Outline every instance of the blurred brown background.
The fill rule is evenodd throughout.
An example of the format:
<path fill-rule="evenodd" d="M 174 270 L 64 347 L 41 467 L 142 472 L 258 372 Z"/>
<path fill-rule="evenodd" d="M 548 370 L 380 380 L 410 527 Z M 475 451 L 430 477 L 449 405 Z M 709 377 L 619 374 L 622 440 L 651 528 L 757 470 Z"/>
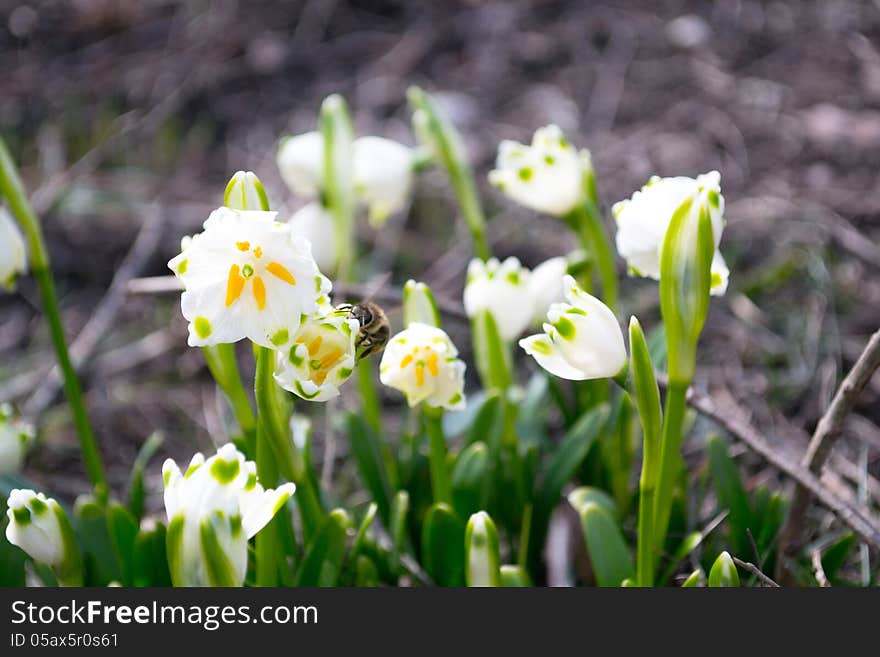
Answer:
<path fill-rule="evenodd" d="M 236 169 L 254 169 L 266 185 L 273 207 L 294 208 L 273 164 L 277 141 L 284 133 L 313 130 L 321 98 L 339 91 L 350 103 L 359 134 L 377 134 L 412 144 L 405 90 L 416 83 L 435 95 L 463 134 L 480 182 L 496 254 L 519 256 L 528 266 L 574 247 L 575 241 L 557 220 L 520 210 L 488 188 L 484 180 L 501 138 L 528 140 L 535 128 L 554 121 L 592 153 L 606 204 L 627 197 L 652 175 L 692 175 L 719 168 L 728 210 L 722 250 L 733 272 L 728 296 L 713 303 L 702 347 L 700 382 L 723 402 L 737 403 L 780 449 L 798 455 L 840 378 L 880 319 L 880 3 L 847 0 L 675 2 L 342 2 L 201 2 L 76 0 L 0 4 L 0 131 L 15 154 L 45 224 L 69 336 L 77 338 L 88 401 L 114 486 L 121 489 L 140 443 L 154 429 L 165 433 L 165 453 L 182 459 L 222 438 L 224 411 L 197 350 L 188 349 L 176 296 L 127 295 L 128 278 L 167 274 L 165 263 L 222 199 L 223 186 Z M 25 474 L 66 497 L 85 489 L 76 440 L 57 387 L 46 383 L 52 356 L 35 286 L 25 278 L 17 296 L 0 295 L 0 399 L 15 400 L 26 412 L 40 412 L 41 446 L 32 454 Z M 442 172 L 420 176 L 412 209 L 378 234 L 362 224 L 363 280 L 391 271 L 392 288 L 412 276 L 428 281 L 442 298 L 458 302 L 470 246 Z M 880 476 L 880 380 L 875 379 L 852 418 L 836 464 L 843 477 L 857 480 L 866 448 L 873 476 Z M 636 311 L 648 327 L 657 324 L 656 286 L 647 280 L 626 280 L 621 317 Z M 776 476 L 748 454 L 754 481 Z M 465 326 L 459 322 L 451 331 L 466 345 Z"/>

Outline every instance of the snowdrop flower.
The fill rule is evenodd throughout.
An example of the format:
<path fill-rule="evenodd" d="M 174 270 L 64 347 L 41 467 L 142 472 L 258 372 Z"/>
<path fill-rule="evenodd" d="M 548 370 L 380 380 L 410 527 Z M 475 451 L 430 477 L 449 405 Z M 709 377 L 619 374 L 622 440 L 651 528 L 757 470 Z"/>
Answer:
<path fill-rule="evenodd" d="M 81 580 L 81 558 L 71 524 L 64 509 L 53 499 L 29 489 L 12 489 L 7 502 L 9 523 L 5 533 L 7 540 L 20 548 L 36 561 L 52 566 L 62 584 L 79 584 Z"/>
<path fill-rule="evenodd" d="M 316 263 L 321 270 L 331 271 L 335 267 L 336 250 L 332 215 L 318 202 L 313 202 L 306 205 L 294 213 L 288 222 L 293 234 L 302 236 L 308 240 L 311 245 L 311 252 Z"/>
<path fill-rule="evenodd" d="M 35 435 L 33 427 L 29 424 L 13 416 L 12 407 L 8 404 L 0 404 L 0 475 L 16 473 L 20 470 L 25 454 Z"/>
<path fill-rule="evenodd" d="M 668 226 L 675 211 L 689 198 L 705 198 L 713 227 L 713 234 L 716 252 L 712 268 L 712 295 L 722 295 L 726 290 L 729 272 L 718 250 L 724 227 L 724 199 L 720 192 L 720 174 L 715 170 L 695 178 L 681 177 L 662 178 L 655 176 L 629 199 L 614 204 L 612 211 L 617 223 L 616 245 L 618 251 L 627 261 L 631 273 L 656 280 L 660 279 L 660 256 Z"/>
<path fill-rule="evenodd" d="M 529 270 L 521 266 L 518 258 L 510 257 L 502 262 L 493 257 L 486 262 L 476 258 L 469 263 L 463 301 L 466 313 L 471 318 L 485 310 L 491 314 L 496 324 L 501 338 L 505 340 L 511 340 L 518 336 L 528 325 L 533 313 L 533 306 L 528 292 Z"/>
<path fill-rule="evenodd" d="M 27 253 L 24 238 L 18 226 L 7 209 L 0 206 L 0 288 L 12 290 L 19 275 L 27 272 Z"/>
<path fill-rule="evenodd" d="M 283 139 L 280 145 L 276 160 L 282 178 L 294 194 L 310 199 L 318 197 L 323 186 L 324 174 L 324 141 L 320 132 L 314 131 Z"/>
<path fill-rule="evenodd" d="M 318 309 L 318 298 L 330 290 L 330 282 L 320 272 L 311 254 L 308 240 L 292 233 L 291 227 L 275 221 L 276 212 L 240 211 L 222 207 L 212 212 L 204 224 L 204 231 L 191 239 L 181 253 L 167 264 L 184 284 L 181 305 L 183 314 L 189 322 L 189 346 L 202 346 L 234 342 L 247 337 L 260 346 L 283 348 L 298 329 L 303 317 L 313 314 Z"/>
<path fill-rule="evenodd" d="M 167 459 L 163 465 L 164 501 L 168 522 L 167 543 L 172 580 L 176 586 L 206 586 L 211 585 L 242 586 L 247 568 L 247 542 L 273 518 L 295 491 L 294 483 L 286 483 L 275 489 L 265 490 L 257 479 L 255 462 L 249 461 L 230 443 L 221 447 L 215 455 L 206 460 L 200 452 L 195 455 L 185 473 L 181 472 L 173 460 Z"/>
<path fill-rule="evenodd" d="M 356 340 L 359 327 L 358 320 L 341 311 L 333 311 L 332 306 L 329 314 L 312 318 L 303 325 L 289 349 L 277 352 L 276 359 L 275 380 L 282 387 L 304 399 L 312 401 L 325 401 L 339 395 L 339 386 L 351 377 L 356 361 Z"/>
<path fill-rule="evenodd" d="M 527 285 L 533 308 L 532 316 L 530 321 L 532 325 L 540 326 L 545 318 L 551 304 L 563 301 L 564 279 L 567 273 L 569 264 L 568 259 L 562 256 L 558 256 L 545 261 L 532 270 Z"/>
<path fill-rule="evenodd" d="M 518 203 L 535 211 L 557 216 L 565 216 L 584 200 L 585 181 L 593 172 L 592 162 L 589 151 L 575 149 L 565 138 L 560 128 L 553 124 L 535 131 L 531 146 L 508 140 L 502 141 L 500 145 L 495 169 L 490 172 L 489 181 Z"/>
<path fill-rule="evenodd" d="M 353 173 L 356 193 L 360 201 L 368 206 L 370 223 L 374 228 L 383 225 L 389 216 L 405 208 L 409 198 L 412 182 L 413 153 L 411 149 L 395 141 L 378 137 L 367 136 L 356 139 L 353 144 Z"/>
<path fill-rule="evenodd" d="M 564 278 L 564 293 L 568 303 L 556 303 L 551 306 L 547 315 L 548 322 L 543 325 L 544 333 L 528 337 L 519 341 L 520 346 L 537 361 L 540 366 L 555 376 L 571 380 L 609 378 L 618 375 L 627 363 L 627 356 L 622 333 L 616 318 L 610 309 L 598 299 L 581 290 L 570 275 Z"/>
<path fill-rule="evenodd" d="M 385 349 L 380 364 L 380 381 L 385 385 L 403 392 L 410 407 L 424 402 L 429 406 L 456 410 L 465 407 L 464 388 L 465 363 L 457 358 L 458 352 L 448 336 L 442 329 L 415 322 L 391 339 Z"/>

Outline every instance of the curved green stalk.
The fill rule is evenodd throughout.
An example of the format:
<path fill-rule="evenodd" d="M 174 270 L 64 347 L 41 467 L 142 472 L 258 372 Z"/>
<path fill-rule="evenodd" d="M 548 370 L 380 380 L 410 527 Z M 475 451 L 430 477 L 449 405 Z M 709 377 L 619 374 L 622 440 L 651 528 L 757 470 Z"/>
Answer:
<path fill-rule="evenodd" d="M 80 447 L 90 481 L 101 493 L 98 498 L 106 497 L 106 483 L 103 464 L 88 417 L 79 380 L 70 358 L 60 314 L 55 287 L 52 277 L 49 258 L 40 223 L 28 200 L 22 183 L 4 141 L 0 137 L 0 192 L 5 197 L 10 208 L 17 218 L 27 238 L 32 273 L 38 284 L 53 345 L 63 377 L 65 390 L 79 439 Z"/>
<path fill-rule="evenodd" d="M 249 456 L 254 457 L 255 451 L 256 418 L 249 398 L 242 382 L 233 344 L 226 343 L 201 348 L 210 372 L 218 385 L 224 393 L 228 400 L 248 446 Z"/>
<path fill-rule="evenodd" d="M 438 112 L 432 98 L 419 87 L 411 87 L 407 93 L 417 130 L 433 152 L 434 157 L 438 159 L 448 174 L 460 208 L 472 236 L 476 255 L 484 261 L 491 257 L 491 250 L 486 235 L 486 220 L 477 193 L 473 172 L 466 158 L 460 136 L 450 122 Z"/>
<path fill-rule="evenodd" d="M 663 430 L 660 447 L 660 467 L 656 490 L 654 524 L 654 548 L 657 554 L 661 554 L 665 543 L 671 509 L 671 503 L 675 479 L 680 465 L 680 454 L 688 384 L 669 381 L 664 411 Z"/>
<path fill-rule="evenodd" d="M 592 255 L 602 288 L 603 301 L 612 311 L 616 308 L 618 295 L 617 276 L 610 240 L 604 228 L 598 204 L 589 198 L 580 204 L 566 217 L 566 221 L 576 233 L 581 243 L 583 249 Z"/>

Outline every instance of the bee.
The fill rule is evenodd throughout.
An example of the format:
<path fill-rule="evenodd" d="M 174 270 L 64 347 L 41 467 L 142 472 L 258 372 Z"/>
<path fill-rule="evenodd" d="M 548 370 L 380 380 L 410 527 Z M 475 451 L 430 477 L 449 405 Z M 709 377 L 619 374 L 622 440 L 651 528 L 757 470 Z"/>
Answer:
<path fill-rule="evenodd" d="M 356 340 L 356 346 L 359 360 L 384 349 L 390 337 L 390 324 L 384 311 L 377 304 L 367 301 L 363 301 L 357 304 L 346 304 L 339 306 L 338 310 L 346 313 L 348 317 L 357 320 L 360 328 Z"/>

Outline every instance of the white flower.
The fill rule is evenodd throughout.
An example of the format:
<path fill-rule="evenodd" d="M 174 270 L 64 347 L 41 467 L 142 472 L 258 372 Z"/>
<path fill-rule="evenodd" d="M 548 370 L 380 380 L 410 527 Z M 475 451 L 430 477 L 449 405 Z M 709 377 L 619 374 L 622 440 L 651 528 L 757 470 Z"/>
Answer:
<path fill-rule="evenodd" d="M 465 403 L 463 390 L 464 384 L 465 363 L 457 358 L 458 352 L 446 333 L 442 329 L 415 322 L 405 330 L 392 337 L 385 349 L 380 364 L 380 381 L 385 385 L 403 392 L 410 407 L 423 402 L 432 407 L 440 407 L 452 410 L 463 408 Z"/>
<path fill-rule="evenodd" d="M 0 206 L 0 288 L 12 290 L 19 275 L 27 272 L 27 253 L 24 238 L 18 226 L 6 208 Z"/>
<path fill-rule="evenodd" d="M 13 417 L 12 408 L 7 404 L 0 404 L 0 474 L 11 474 L 19 471 L 28 447 L 35 435 L 33 427 L 24 421 Z"/>
<path fill-rule="evenodd" d="M 533 308 L 532 317 L 529 323 L 540 326 L 545 318 L 551 304 L 563 301 L 564 279 L 568 269 L 568 261 L 565 257 L 559 256 L 547 260 L 532 270 L 528 282 L 528 290 Z"/>
<path fill-rule="evenodd" d="M 35 560 L 53 566 L 60 566 L 65 560 L 66 555 L 65 538 L 65 531 L 62 525 L 61 517 L 67 518 L 64 511 L 55 500 L 29 489 L 12 489 L 7 502 L 9 523 L 6 528 L 6 537 L 9 542 L 19 547 Z"/>
<path fill-rule="evenodd" d="M 231 443 L 219 448 L 217 454 L 206 460 L 200 452 L 194 456 L 184 474 L 170 458 L 163 463 L 164 500 L 168 522 L 168 540 L 169 564 L 174 584 L 178 586 L 240 585 L 244 582 L 247 565 L 247 541 L 255 535 L 269 522 L 295 491 L 294 483 L 286 483 L 275 489 L 264 490 L 257 478 L 255 463 L 246 459 Z M 220 573 L 216 572 L 218 548 L 227 567 Z"/>
<path fill-rule="evenodd" d="M 530 146 L 507 140 L 500 142 L 496 168 L 489 173 L 489 181 L 518 203 L 536 211 L 558 216 L 566 215 L 584 200 L 585 178 L 592 173 L 592 163 L 589 151 L 575 149 L 565 138 L 559 127 L 550 125 L 535 132 Z"/>
<path fill-rule="evenodd" d="M 341 311 L 335 311 L 331 308 L 328 314 L 310 319 L 302 326 L 290 348 L 276 353 L 275 381 L 285 389 L 304 399 L 312 401 L 325 401 L 339 395 L 339 386 L 351 377 L 356 361 L 356 340 L 360 322 Z"/>
<path fill-rule="evenodd" d="M 395 141 L 378 137 L 367 136 L 356 139 L 353 144 L 353 173 L 356 193 L 360 201 L 368 206 L 370 223 L 375 227 L 381 226 L 390 215 L 405 208 L 409 198 L 412 184 L 412 168 L 413 154 L 411 149 Z"/>
<path fill-rule="evenodd" d="M 660 276 L 660 257 L 666 232 L 673 215 L 686 199 L 699 196 L 704 199 L 711 218 L 716 252 L 712 268 L 712 284 L 711 293 L 716 296 L 724 294 L 729 273 L 718 250 L 724 227 L 724 199 L 720 192 L 720 174 L 715 170 L 695 178 L 681 177 L 662 178 L 655 176 L 629 199 L 614 204 L 612 211 L 617 223 L 616 246 L 620 255 L 626 259 L 632 274 L 659 280 Z"/>
<path fill-rule="evenodd" d="M 283 139 L 280 144 L 276 160 L 282 178 L 294 194 L 307 198 L 316 198 L 320 193 L 323 186 L 324 174 L 324 142 L 321 133 L 314 131 Z"/>
<path fill-rule="evenodd" d="M 204 232 L 193 237 L 181 254 L 167 264 L 184 284 L 181 304 L 183 315 L 189 322 L 189 346 L 200 346 L 234 342 L 247 337 L 260 346 L 283 348 L 299 328 L 303 315 L 311 315 L 318 310 L 318 298 L 329 291 L 330 283 L 320 272 L 310 252 L 310 245 L 305 238 L 293 234 L 290 226 L 275 221 L 276 212 L 240 211 L 222 207 L 212 212 L 204 224 Z"/>
<path fill-rule="evenodd" d="M 569 303 L 552 304 L 547 316 L 548 322 L 543 325 L 545 333 L 531 336 L 519 341 L 520 346 L 537 361 L 540 366 L 552 374 L 561 378 L 575 380 L 609 378 L 619 374 L 628 360 L 622 333 L 616 318 L 610 309 L 599 300 L 580 289 L 571 276 L 565 276 L 565 296 Z"/>
<path fill-rule="evenodd" d="M 475 257 L 469 264 L 463 299 L 465 310 L 469 318 L 487 309 L 496 323 L 501 339 L 511 340 L 518 336 L 528 325 L 533 313 L 533 307 L 528 290 L 529 270 L 521 266 L 518 258 L 510 257 L 500 263 L 494 257 L 485 262 Z"/>
<path fill-rule="evenodd" d="M 289 220 L 288 224 L 295 235 L 300 235 L 308 240 L 311 245 L 311 252 L 316 263 L 321 270 L 331 271 L 335 266 L 336 253 L 334 232 L 332 215 L 318 202 L 313 202 L 306 205 L 294 213 Z"/>

